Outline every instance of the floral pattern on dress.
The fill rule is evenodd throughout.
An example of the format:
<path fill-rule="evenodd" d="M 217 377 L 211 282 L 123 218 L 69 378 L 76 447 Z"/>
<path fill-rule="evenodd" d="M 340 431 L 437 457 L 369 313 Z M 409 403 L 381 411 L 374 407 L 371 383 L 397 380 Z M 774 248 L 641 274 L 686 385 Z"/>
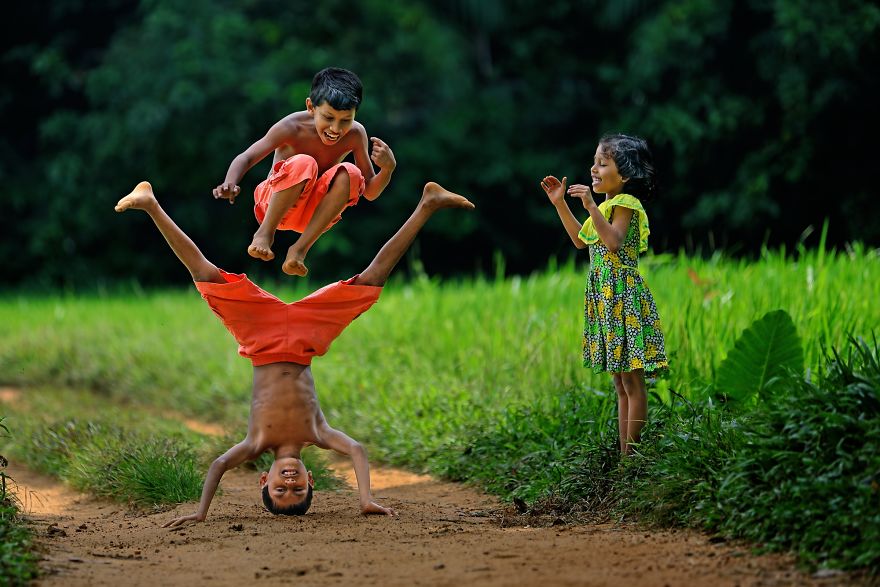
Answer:
<path fill-rule="evenodd" d="M 585 289 L 585 324 L 583 342 L 584 365 L 598 372 L 625 372 L 643 368 L 648 373 L 667 369 L 668 365 L 659 315 L 652 295 L 638 270 L 638 254 L 640 239 L 638 214 L 633 214 L 625 239 L 617 253 L 612 252 L 599 240 L 588 247 L 591 261 Z"/>

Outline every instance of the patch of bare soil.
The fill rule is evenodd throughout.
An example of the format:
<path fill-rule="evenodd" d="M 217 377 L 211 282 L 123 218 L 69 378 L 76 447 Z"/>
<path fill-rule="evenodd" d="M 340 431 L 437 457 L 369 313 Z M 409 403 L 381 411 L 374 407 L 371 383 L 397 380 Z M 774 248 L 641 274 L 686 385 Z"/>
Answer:
<path fill-rule="evenodd" d="M 43 556 L 41 585 L 86 586 L 211 584 L 236 586 L 254 584 L 432 586 L 489 585 L 550 585 L 729 586 L 834 585 L 847 583 L 846 574 L 820 580 L 797 571 L 791 558 L 777 555 L 753 556 L 746 547 L 710 541 L 706 536 L 691 532 L 652 532 L 612 525 L 562 525 L 538 528 L 500 523 L 500 505 L 492 498 L 468 488 L 393 469 L 374 468 L 372 485 L 378 500 L 397 509 L 399 517 L 365 517 L 358 514 L 356 494 L 350 490 L 316 492 L 311 512 L 303 517 L 274 517 L 263 510 L 259 500 L 256 472 L 236 470 L 226 474 L 206 522 L 172 531 L 160 527 L 166 520 L 195 510 L 195 504 L 186 504 L 162 513 L 134 513 L 121 506 L 81 496 L 49 479 L 12 465 L 9 471 L 25 498 Z"/>

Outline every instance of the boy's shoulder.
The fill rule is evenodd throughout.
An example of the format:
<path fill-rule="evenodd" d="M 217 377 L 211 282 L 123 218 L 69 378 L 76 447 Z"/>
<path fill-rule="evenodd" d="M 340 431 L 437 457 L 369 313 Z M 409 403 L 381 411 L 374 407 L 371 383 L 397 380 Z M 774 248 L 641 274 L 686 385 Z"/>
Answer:
<path fill-rule="evenodd" d="M 273 129 L 280 131 L 288 138 L 295 141 L 307 137 L 311 139 L 315 132 L 315 125 L 313 117 L 307 110 L 303 110 L 290 113 L 273 125 Z M 347 135 L 360 138 L 367 135 L 364 125 L 355 119 Z"/>

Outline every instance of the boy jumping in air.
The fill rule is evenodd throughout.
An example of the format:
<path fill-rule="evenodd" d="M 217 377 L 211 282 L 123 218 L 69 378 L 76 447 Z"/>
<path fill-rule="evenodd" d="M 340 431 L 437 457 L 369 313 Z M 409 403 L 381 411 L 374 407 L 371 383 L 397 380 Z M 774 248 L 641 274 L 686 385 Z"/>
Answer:
<path fill-rule="evenodd" d="M 361 195 L 370 201 L 378 198 L 389 182 L 396 163 L 392 150 L 380 139 L 373 137 L 371 156 L 364 126 L 353 120 L 362 100 L 362 83 L 353 72 L 338 68 L 326 68 L 315 75 L 305 111 L 294 112 L 274 124 L 263 137 L 232 160 L 223 183 L 213 190 L 214 199 L 228 199 L 232 204 L 240 191 L 239 182 L 248 170 L 274 151 L 273 166 L 268 178 L 257 186 L 254 193 L 256 218 L 260 224 L 248 249 L 249 256 L 268 261 L 274 258 L 272 248 L 276 229 L 292 230 L 302 234 L 288 250 L 282 269 L 287 274 L 304 276 L 308 270 L 304 263 L 305 256 L 320 235 L 339 220 L 344 209 L 357 203 Z M 341 161 L 350 154 L 354 155 L 354 164 Z M 381 169 L 377 175 L 372 168 L 371 159 Z"/>
<path fill-rule="evenodd" d="M 437 210 L 444 208 L 475 208 L 466 198 L 448 191 L 434 183 L 428 183 L 414 212 L 363 272 L 347 280 L 330 284 L 299 301 L 287 304 L 253 284 L 245 275 L 226 273 L 207 260 L 193 242 L 161 208 L 148 182 L 142 182 L 115 206 L 117 213 L 132 209 L 146 211 L 176 255 L 189 271 L 200 294 L 239 342 L 239 353 L 254 364 L 251 410 L 246 437 L 213 462 L 207 473 L 197 513 L 170 520 L 165 526 L 175 527 L 191 521 L 203 521 L 224 472 L 248 460 L 256 460 L 264 451 L 273 451 L 275 459 L 269 471 L 261 474 L 260 481 L 263 503 L 274 514 L 302 515 L 310 508 L 314 480 L 300 458 L 301 450 L 310 444 L 351 456 L 357 481 L 362 514 L 394 515 L 394 511 L 375 502 L 370 489 L 369 466 L 365 449 L 346 434 L 329 426 L 320 408 L 310 367 L 311 357 L 322 355 L 348 324 L 376 302 L 390 273 L 409 247 L 422 227 Z"/>

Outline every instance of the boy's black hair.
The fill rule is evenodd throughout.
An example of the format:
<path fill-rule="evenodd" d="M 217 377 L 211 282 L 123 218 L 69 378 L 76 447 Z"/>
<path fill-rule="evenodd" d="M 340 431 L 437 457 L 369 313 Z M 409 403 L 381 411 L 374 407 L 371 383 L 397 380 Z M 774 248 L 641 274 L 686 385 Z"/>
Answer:
<path fill-rule="evenodd" d="M 656 198 L 659 190 L 652 154 L 646 141 L 640 137 L 621 134 L 607 134 L 600 139 L 599 143 L 605 153 L 613 159 L 621 176 L 628 180 L 624 186 L 623 191 L 645 201 Z"/>
<path fill-rule="evenodd" d="M 346 69 L 331 67 L 320 71 L 314 76 L 309 97 L 313 105 L 317 107 L 326 102 L 333 108 L 337 110 L 359 109 L 362 99 L 363 89 L 361 81 L 356 74 Z"/>
<path fill-rule="evenodd" d="M 305 515 L 310 507 L 313 495 L 313 487 L 309 485 L 306 497 L 302 502 L 286 507 L 278 507 L 272 499 L 269 493 L 268 484 L 262 487 L 262 500 L 267 510 L 276 515 Z"/>

